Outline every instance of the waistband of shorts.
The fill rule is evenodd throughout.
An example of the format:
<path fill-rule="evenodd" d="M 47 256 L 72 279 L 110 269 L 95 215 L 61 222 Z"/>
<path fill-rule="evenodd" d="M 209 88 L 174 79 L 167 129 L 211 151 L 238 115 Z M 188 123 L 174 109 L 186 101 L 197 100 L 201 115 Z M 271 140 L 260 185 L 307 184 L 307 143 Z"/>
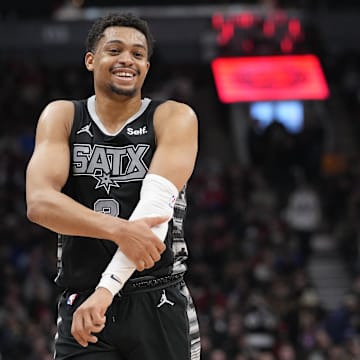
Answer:
<path fill-rule="evenodd" d="M 176 274 L 172 274 L 161 277 L 147 276 L 133 279 L 129 279 L 124 286 L 115 296 L 119 297 L 129 295 L 135 293 L 151 291 L 160 289 L 175 285 L 183 281 L 184 277 L 184 273 L 178 273 Z"/>

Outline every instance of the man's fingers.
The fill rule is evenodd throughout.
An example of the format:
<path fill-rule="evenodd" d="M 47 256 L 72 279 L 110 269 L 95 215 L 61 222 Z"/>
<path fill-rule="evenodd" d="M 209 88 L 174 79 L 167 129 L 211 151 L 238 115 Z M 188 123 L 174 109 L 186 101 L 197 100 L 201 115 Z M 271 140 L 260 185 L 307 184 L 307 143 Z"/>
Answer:
<path fill-rule="evenodd" d="M 96 343 L 99 339 L 92 333 L 98 333 L 102 331 L 105 326 L 106 318 L 98 314 L 91 316 L 91 314 L 85 311 L 79 312 L 75 312 L 74 314 L 71 332 L 74 337 L 79 344 L 87 348 L 88 343 Z"/>
<path fill-rule="evenodd" d="M 148 269 L 154 266 L 155 263 L 153 259 L 149 254 L 148 256 L 146 256 L 144 260 L 146 270 L 147 269 Z"/>
<path fill-rule="evenodd" d="M 156 244 L 157 249 L 161 255 L 165 250 L 166 248 L 166 245 L 162 242 L 160 240 L 160 242 Z"/>
<path fill-rule="evenodd" d="M 137 220 L 141 225 L 143 233 L 143 239 L 140 238 L 137 242 L 138 244 L 138 249 L 137 251 L 127 255 L 134 263 L 138 272 L 151 268 L 155 265 L 155 262 L 159 261 L 162 253 L 166 250 L 166 246 L 157 235 L 152 232 L 148 230 L 144 229 L 144 223 L 151 228 L 153 228 L 165 222 L 170 221 L 168 216 L 153 216 L 149 217 L 145 217 L 141 219 Z"/>
<path fill-rule="evenodd" d="M 154 266 L 156 262 L 160 260 L 161 258 L 161 254 L 165 251 L 166 247 L 167 246 L 160 241 L 159 241 L 154 244 L 156 246 L 148 246 L 148 247 L 146 251 L 148 252 L 141 255 L 135 263 L 136 267 L 138 271 L 143 271 L 144 269 L 148 269 Z"/>
<path fill-rule="evenodd" d="M 84 323 L 83 336 L 85 337 L 92 332 L 93 328 L 93 323 L 91 313 L 85 312 L 84 311 L 83 318 L 83 325 Z"/>
<path fill-rule="evenodd" d="M 98 312 L 94 312 L 96 313 L 92 313 L 92 325 L 95 326 L 104 326 L 106 321 L 106 316 L 102 315 Z"/>
<path fill-rule="evenodd" d="M 105 325 L 106 324 L 102 324 L 100 325 L 94 325 L 93 328 L 92 333 L 98 333 L 102 331 L 104 329 Z"/>
<path fill-rule="evenodd" d="M 169 217 L 165 216 L 156 216 L 154 217 L 148 217 L 144 218 L 144 219 L 149 226 L 152 227 L 159 225 L 165 222 L 169 221 Z"/>
<path fill-rule="evenodd" d="M 99 339 L 95 336 L 91 334 L 87 336 L 87 341 L 91 343 L 96 343 L 98 340 Z"/>
<path fill-rule="evenodd" d="M 153 261 L 154 262 L 155 262 L 159 261 L 161 257 L 159 251 L 152 251 L 150 254 L 150 256 Z"/>
<path fill-rule="evenodd" d="M 155 250 L 153 250 L 150 254 L 146 256 L 142 259 L 137 261 L 136 266 L 137 270 L 139 271 L 143 271 L 144 269 L 148 269 L 154 266 L 155 264 L 155 262 L 159 261 L 161 257 L 159 252 Z"/>
<path fill-rule="evenodd" d="M 94 326 L 93 329 L 92 333 L 88 333 L 81 331 L 83 332 L 78 332 L 74 331 L 72 335 L 73 335 L 77 342 L 84 347 L 88 347 L 88 343 L 95 343 L 99 340 L 98 339 L 93 333 L 98 333 L 102 331 L 105 326 L 106 325 L 100 325 L 98 326 Z"/>
<path fill-rule="evenodd" d="M 85 347 L 89 344 L 88 343 L 85 337 L 83 336 L 84 332 L 83 321 L 82 317 L 76 316 L 75 317 L 76 313 L 75 312 L 74 316 L 71 329 L 71 333 L 77 342 L 84 347 Z"/>
<path fill-rule="evenodd" d="M 144 270 L 145 268 L 145 261 L 141 260 L 139 260 L 136 264 L 136 269 L 140 272 Z"/>

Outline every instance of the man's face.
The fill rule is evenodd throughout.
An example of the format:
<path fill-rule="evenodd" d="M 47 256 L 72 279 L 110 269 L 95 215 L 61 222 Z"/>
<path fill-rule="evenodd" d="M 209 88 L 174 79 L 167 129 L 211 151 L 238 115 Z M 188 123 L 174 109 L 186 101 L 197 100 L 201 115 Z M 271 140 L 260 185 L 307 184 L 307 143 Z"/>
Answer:
<path fill-rule="evenodd" d="M 94 53 L 87 53 L 85 59 L 87 69 L 94 72 L 94 76 L 95 88 L 102 91 L 109 91 L 114 94 L 132 97 L 139 95 L 150 65 L 148 59 L 148 50 L 146 38 L 142 32 L 130 27 L 114 27 L 107 28 L 104 32 L 104 36 L 100 40 Z"/>

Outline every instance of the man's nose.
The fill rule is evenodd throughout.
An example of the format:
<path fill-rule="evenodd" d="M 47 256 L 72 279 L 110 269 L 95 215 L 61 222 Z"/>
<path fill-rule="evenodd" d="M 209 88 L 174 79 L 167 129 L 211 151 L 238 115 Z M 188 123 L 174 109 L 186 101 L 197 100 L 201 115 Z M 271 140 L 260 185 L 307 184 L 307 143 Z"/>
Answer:
<path fill-rule="evenodd" d="M 129 51 L 125 51 L 120 54 L 119 53 L 118 60 L 119 62 L 124 63 L 132 63 L 133 61 L 131 54 Z"/>

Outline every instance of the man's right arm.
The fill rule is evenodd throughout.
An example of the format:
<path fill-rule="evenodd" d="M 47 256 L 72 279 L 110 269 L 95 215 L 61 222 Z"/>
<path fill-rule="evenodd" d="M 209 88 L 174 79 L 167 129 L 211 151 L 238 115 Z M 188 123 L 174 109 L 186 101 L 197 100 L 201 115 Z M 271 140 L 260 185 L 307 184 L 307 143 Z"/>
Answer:
<path fill-rule="evenodd" d="M 33 154 L 29 162 L 26 173 L 26 192 L 27 212 L 29 220 L 58 233 L 65 234 L 111 240 L 115 242 L 122 250 L 135 264 L 138 270 L 151 267 L 154 263 L 144 263 L 142 259 L 149 258 L 149 253 L 154 254 L 155 258 L 164 251 L 165 246 L 152 232 L 150 228 L 168 220 L 160 217 L 142 219 L 135 221 L 129 221 L 94 211 L 84 206 L 61 192 L 69 174 L 70 158 L 69 138 L 74 112 L 74 105 L 69 101 L 56 101 L 51 103 L 45 108 L 40 117 L 37 125 L 35 147 Z"/>

